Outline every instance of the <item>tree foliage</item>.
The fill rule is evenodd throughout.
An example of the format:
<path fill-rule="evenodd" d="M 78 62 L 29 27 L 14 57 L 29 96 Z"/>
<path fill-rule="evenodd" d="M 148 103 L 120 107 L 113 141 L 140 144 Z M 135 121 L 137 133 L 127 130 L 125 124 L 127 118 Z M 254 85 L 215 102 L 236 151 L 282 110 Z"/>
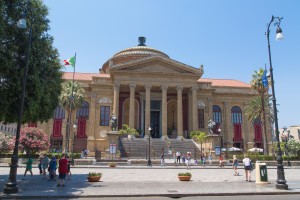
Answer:
<path fill-rule="evenodd" d="M 42 130 L 35 128 L 27 127 L 23 129 L 22 130 L 20 134 L 20 141 L 19 148 L 24 151 L 26 151 L 27 154 L 34 154 L 40 151 L 44 150 L 48 150 L 49 146 L 50 146 L 48 138 L 48 135 L 44 133 L 43 132 Z"/>
<path fill-rule="evenodd" d="M 204 132 L 202 132 L 198 130 L 195 130 L 190 133 L 192 139 L 196 140 L 195 141 L 200 143 L 201 147 L 200 146 L 201 150 L 201 154 L 202 152 L 202 145 L 203 141 L 205 141 L 207 137 L 206 133 Z"/>
<path fill-rule="evenodd" d="M 0 152 L 7 152 L 12 150 L 14 145 L 12 136 L 4 134 L 0 132 Z"/>
<path fill-rule="evenodd" d="M 22 82 L 24 74 L 24 67 L 26 63 L 29 44 L 29 39 L 30 27 L 32 30 L 32 38 L 31 47 L 29 53 L 29 60 L 27 81 L 23 117 L 22 123 L 28 122 L 45 121 L 52 117 L 54 110 L 58 103 L 58 96 L 60 95 L 62 79 L 61 65 L 59 59 L 58 51 L 53 46 L 53 38 L 47 33 L 50 29 L 49 22 L 47 18 L 48 10 L 41 0 L 33 0 L 29 1 L 23 0 L 5 0 L 0 2 L 0 94 L 1 98 L 0 105 L 0 121 L 9 122 L 16 122 L 18 117 L 22 87 Z M 26 13 L 27 29 L 18 29 L 17 22 L 21 17 L 24 12 Z"/>
<path fill-rule="evenodd" d="M 268 95 L 264 94 L 268 91 L 268 87 L 264 87 L 262 82 L 264 71 L 261 67 L 258 71 L 254 71 L 254 74 L 252 75 L 252 79 L 250 83 L 252 88 L 257 91 L 259 95 L 255 97 L 253 97 L 249 104 L 246 107 L 246 115 L 249 121 L 253 122 L 257 119 L 258 119 L 262 120 L 263 130 L 263 140 L 264 152 L 267 156 L 268 153 L 268 149 L 267 144 L 268 144 L 267 139 L 267 121 L 271 122 L 269 121 L 272 119 L 269 104 L 268 105 L 269 100 Z M 266 115 L 268 115 L 269 120 L 266 119 Z"/>

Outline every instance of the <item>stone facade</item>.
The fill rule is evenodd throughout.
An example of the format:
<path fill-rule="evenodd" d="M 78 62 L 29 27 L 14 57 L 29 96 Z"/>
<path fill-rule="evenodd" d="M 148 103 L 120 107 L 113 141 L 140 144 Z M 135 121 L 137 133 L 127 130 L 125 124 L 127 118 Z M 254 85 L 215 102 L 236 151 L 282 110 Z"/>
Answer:
<path fill-rule="evenodd" d="M 88 107 L 88 114 L 84 119 L 84 131 L 85 137 L 81 138 L 82 144 L 76 143 L 78 130 L 73 130 L 75 138 L 74 147 L 78 149 L 80 145 L 84 144 L 83 148 L 87 148 L 92 154 L 97 151 L 106 151 L 109 147 L 107 136 L 110 126 L 107 122 L 107 115 L 115 114 L 118 118 L 118 129 L 124 124 L 128 124 L 130 128 L 136 128 L 143 137 L 149 133 L 148 129 L 151 125 L 153 130 L 152 137 L 159 138 L 189 138 L 190 131 L 197 130 L 208 132 L 207 124 L 209 118 L 213 119 L 217 125 L 215 132 L 223 142 L 220 146 L 227 147 L 237 146 L 246 149 L 262 145 L 262 141 L 259 137 L 259 130 L 251 123 L 246 120 L 244 108 L 247 103 L 255 94 L 248 84 L 235 80 L 209 79 L 201 78 L 204 73 L 203 66 L 195 68 L 171 59 L 167 54 L 147 46 L 143 45 L 125 49 L 112 56 L 102 67 L 97 74 L 75 73 L 75 80 L 82 83 L 86 93 L 86 100 Z M 61 131 L 61 138 L 63 147 L 66 131 L 66 116 L 59 127 L 54 124 L 55 120 L 51 120 L 47 123 L 39 124 L 49 135 L 50 141 L 55 131 Z M 205 151 L 212 150 L 217 142 L 204 144 Z M 65 73 L 63 78 L 67 81 L 72 80 L 73 73 Z M 72 115 L 72 121 L 79 120 L 78 109 Z M 270 124 L 268 125 L 268 142 L 271 146 Z M 69 137 L 72 143 L 73 137 Z"/>

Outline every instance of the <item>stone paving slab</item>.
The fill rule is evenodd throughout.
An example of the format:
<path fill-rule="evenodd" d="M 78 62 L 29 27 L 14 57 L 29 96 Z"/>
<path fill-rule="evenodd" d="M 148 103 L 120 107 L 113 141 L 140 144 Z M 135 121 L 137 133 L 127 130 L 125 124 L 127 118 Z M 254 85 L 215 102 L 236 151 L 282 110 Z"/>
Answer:
<path fill-rule="evenodd" d="M 257 184 L 254 182 L 249 182 L 245 181 L 244 170 L 239 169 L 240 176 L 233 176 L 233 170 L 230 168 L 219 168 L 199 167 L 188 170 L 192 175 L 192 180 L 188 182 L 180 182 L 177 177 L 177 173 L 187 171 L 184 167 L 171 168 L 151 167 L 146 167 L 142 168 L 133 166 L 129 168 L 123 167 L 110 168 L 104 167 L 86 167 L 82 168 L 72 168 L 72 180 L 66 182 L 66 186 L 63 188 L 56 186 L 56 182 L 52 181 L 47 181 L 47 177 L 38 174 L 38 169 L 34 168 L 32 173 L 36 174 L 32 179 L 27 175 L 23 180 L 22 178 L 25 168 L 18 168 L 18 178 L 19 193 L 11 195 L 3 194 L 3 189 L 7 180 L 9 167 L 0 167 L 0 199 L 15 198 L 26 198 L 30 199 L 37 198 L 53 198 L 66 197 L 70 198 L 81 197 L 89 197 L 150 196 L 166 196 L 173 197 L 207 195 L 241 195 L 274 194 L 300 194 L 300 173 L 298 168 L 293 168 L 285 169 L 285 176 L 290 190 L 279 190 L 275 189 L 277 169 L 268 169 L 269 184 Z M 89 171 L 103 172 L 103 176 L 100 182 L 94 183 L 87 182 L 86 176 Z M 252 172 L 253 181 L 256 173 Z"/>

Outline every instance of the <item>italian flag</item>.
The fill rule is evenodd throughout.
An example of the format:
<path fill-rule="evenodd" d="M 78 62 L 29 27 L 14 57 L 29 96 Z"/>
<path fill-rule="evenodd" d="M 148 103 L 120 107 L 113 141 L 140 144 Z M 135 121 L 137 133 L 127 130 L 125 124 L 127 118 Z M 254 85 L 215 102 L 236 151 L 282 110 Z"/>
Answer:
<path fill-rule="evenodd" d="M 70 65 L 74 67 L 75 68 L 76 57 L 74 56 L 66 60 L 63 60 L 65 66 L 66 65 Z"/>

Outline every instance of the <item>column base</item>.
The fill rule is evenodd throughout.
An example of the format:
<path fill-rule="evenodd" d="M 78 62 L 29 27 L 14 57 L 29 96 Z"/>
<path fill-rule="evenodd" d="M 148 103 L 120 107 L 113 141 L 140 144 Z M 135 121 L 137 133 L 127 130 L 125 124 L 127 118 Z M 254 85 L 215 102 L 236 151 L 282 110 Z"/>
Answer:
<path fill-rule="evenodd" d="M 13 194 L 18 193 L 18 186 L 15 184 L 10 185 L 9 182 L 5 187 L 3 192 L 6 194 Z"/>
<path fill-rule="evenodd" d="M 286 184 L 276 184 L 276 189 L 287 190 L 288 190 L 288 185 Z"/>

